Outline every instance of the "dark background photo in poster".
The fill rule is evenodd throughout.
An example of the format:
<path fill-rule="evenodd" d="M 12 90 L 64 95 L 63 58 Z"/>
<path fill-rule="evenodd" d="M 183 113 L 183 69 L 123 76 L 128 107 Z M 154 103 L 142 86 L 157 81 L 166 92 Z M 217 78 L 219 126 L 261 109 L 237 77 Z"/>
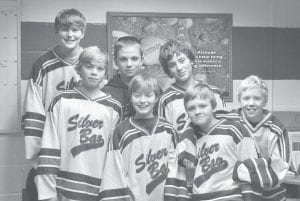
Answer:
<path fill-rule="evenodd" d="M 112 59 L 113 46 L 118 38 L 129 35 L 134 36 L 140 39 L 144 50 L 144 70 L 158 78 L 159 83 L 162 89 L 166 89 L 173 81 L 164 72 L 158 61 L 160 46 L 168 39 L 176 39 L 186 44 L 193 52 L 196 58 L 193 66 L 193 70 L 195 78 L 200 80 L 205 79 L 209 84 L 217 86 L 222 92 L 226 101 L 232 101 L 232 60 L 231 56 L 232 46 L 232 14 L 201 14 L 179 13 L 136 13 L 114 12 L 108 12 L 107 16 L 108 22 L 108 51 Z M 117 70 L 116 65 L 111 61 L 115 70 Z M 114 74 L 110 71 L 109 75 L 110 77 Z"/>

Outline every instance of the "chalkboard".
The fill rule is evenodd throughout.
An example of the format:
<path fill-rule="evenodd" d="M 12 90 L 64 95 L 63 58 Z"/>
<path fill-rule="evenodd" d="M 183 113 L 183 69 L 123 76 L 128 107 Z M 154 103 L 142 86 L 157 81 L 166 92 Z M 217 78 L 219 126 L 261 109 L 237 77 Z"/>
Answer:
<path fill-rule="evenodd" d="M 18 62 L 18 15 L 17 7 L 9 6 L 0 6 L 0 47 L 0 133 L 20 132 L 20 103 L 19 97 L 20 91 L 19 87 Z"/>
<path fill-rule="evenodd" d="M 140 38 L 144 52 L 144 60 L 145 70 L 151 73 L 158 78 L 160 84 L 165 85 L 161 88 L 166 88 L 170 81 L 160 65 L 158 59 L 160 46 L 168 39 L 176 39 L 186 44 L 192 51 L 196 57 L 193 67 L 193 71 L 196 79 L 205 79 L 209 84 L 217 86 L 221 90 L 226 101 L 232 101 L 232 14 L 203 14 L 181 13 L 142 13 L 110 12 L 107 14 L 108 36 L 108 51 L 112 59 L 113 45 L 119 37 L 130 35 Z M 117 69 L 112 60 L 111 65 Z"/>

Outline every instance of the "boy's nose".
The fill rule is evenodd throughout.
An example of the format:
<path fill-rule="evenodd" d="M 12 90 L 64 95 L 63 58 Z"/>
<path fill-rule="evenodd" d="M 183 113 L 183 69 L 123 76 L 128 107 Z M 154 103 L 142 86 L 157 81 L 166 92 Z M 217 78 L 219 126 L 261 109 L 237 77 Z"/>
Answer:
<path fill-rule="evenodd" d="M 250 105 L 253 105 L 254 103 L 254 101 L 251 97 L 248 101 L 249 106 Z"/>
<path fill-rule="evenodd" d="M 143 94 L 140 98 L 140 102 L 145 102 L 145 100 L 146 100 L 144 95 Z"/>
<path fill-rule="evenodd" d="M 178 70 L 182 70 L 183 69 L 183 65 L 179 64 L 176 64 L 177 71 Z"/>
<path fill-rule="evenodd" d="M 93 68 L 91 71 L 91 74 L 96 75 L 97 75 L 97 68 Z"/>
<path fill-rule="evenodd" d="M 201 113 L 201 109 L 197 108 L 195 108 L 195 114 L 198 115 Z"/>
<path fill-rule="evenodd" d="M 127 61 L 127 66 L 131 67 L 133 63 L 130 59 Z"/>
<path fill-rule="evenodd" d="M 68 32 L 68 36 L 73 36 L 74 32 L 70 29 Z"/>

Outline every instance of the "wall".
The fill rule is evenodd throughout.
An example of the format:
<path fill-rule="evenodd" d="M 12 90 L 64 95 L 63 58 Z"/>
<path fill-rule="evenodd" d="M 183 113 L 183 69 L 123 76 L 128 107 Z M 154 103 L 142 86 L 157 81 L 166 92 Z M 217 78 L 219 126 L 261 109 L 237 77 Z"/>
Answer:
<path fill-rule="evenodd" d="M 150 1 L 132 0 L 112 0 L 108 1 L 102 0 L 42 0 L 21 0 L 22 39 L 22 69 L 21 96 L 23 100 L 25 89 L 28 69 L 30 69 L 33 61 L 42 53 L 52 47 L 55 36 L 46 32 L 52 32 L 52 23 L 57 12 L 65 8 L 75 7 L 84 13 L 89 24 L 86 39 L 83 43 L 83 47 L 92 44 L 97 44 L 106 47 L 105 35 L 106 11 L 146 12 L 170 12 L 211 13 L 233 13 L 233 47 L 232 52 L 233 62 L 233 89 L 234 95 L 241 80 L 249 74 L 258 74 L 266 80 L 270 88 L 270 101 L 268 107 L 276 112 L 288 126 L 290 130 L 300 130 L 300 90 L 289 90 L 294 89 L 300 84 L 299 61 L 300 43 L 299 39 L 300 23 L 299 16 L 300 2 L 296 0 L 288 0 L 284 1 L 278 0 L 229 0 L 225 1 L 217 0 L 206 1 L 202 0 L 154 0 Z M 0 179 L 0 201 L 21 201 L 21 190 L 25 185 L 26 174 L 31 164 L 24 160 L 24 140 L 22 134 L 2 134 L 0 138 Z M 234 102 L 227 105 L 234 108 L 237 104 L 235 97 Z"/>

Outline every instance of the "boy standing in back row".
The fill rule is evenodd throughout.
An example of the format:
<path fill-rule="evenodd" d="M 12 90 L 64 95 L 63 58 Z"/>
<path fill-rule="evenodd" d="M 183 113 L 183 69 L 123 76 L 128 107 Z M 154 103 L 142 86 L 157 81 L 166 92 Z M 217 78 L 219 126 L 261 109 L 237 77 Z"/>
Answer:
<path fill-rule="evenodd" d="M 123 115 L 122 120 L 126 119 L 133 114 L 133 109 L 130 103 L 130 97 L 128 94 L 128 87 L 129 83 L 134 76 L 138 73 L 141 68 L 143 64 L 143 54 L 142 50 L 141 43 L 136 37 L 130 36 L 126 36 L 118 39 L 114 46 L 114 60 L 118 68 L 119 74 L 109 81 L 105 87 L 104 85 L 103 91 L 112 95 L 112 97 L 119 101 L 122 105 Z"/>
<path fill-rule="evenodd" d="M 59 39 L 57 46 L 37 59 L 33 65 L 32 74 L 28 83 L 27 92 L 25 97 L 24 110 L 25 113 L 22 119 L 24 127 L 26 158 L 36 160 L 38 154 L 40 150 L 41 141 L 45 120 L 45 111 L 54 97 L 59 93 L 67 89 L 72 89 L 75 85 L 79 83 L 80 79 L 74 68 L 83 49 L 80 46 L 80 41 L 84 36 L 86 28 L 86 20 L 82 13 L 74 9 L 67 9 L 58 13 L 55 19 L 55 31 Z M 31 190 L 33 183 L 32 178 L 28 177 L 28 183 L 31 187 L 29 190 L 27 186 L 29 196 L 36 195 L 30 198 L 31 201 L 37 200 L 35 189 Z M 32 170 L 30 175 L 34 177 L 34 170 Z"/>

